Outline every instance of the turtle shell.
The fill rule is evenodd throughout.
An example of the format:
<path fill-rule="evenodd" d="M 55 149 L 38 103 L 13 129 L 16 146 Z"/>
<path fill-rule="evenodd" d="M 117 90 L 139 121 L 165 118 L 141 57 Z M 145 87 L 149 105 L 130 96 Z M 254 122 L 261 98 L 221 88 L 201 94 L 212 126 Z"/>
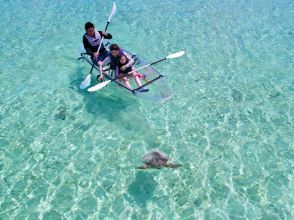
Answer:
<path fill-rule="evenodd" d="M 143 159 L 143 163 L 147 164 L 148 165 L 157 166 L 161 166 L 169 160 L 169 157 L 164 153 L 156 149 L 157 150 L 152 150 L 146 154 L 144 155 Z"/>

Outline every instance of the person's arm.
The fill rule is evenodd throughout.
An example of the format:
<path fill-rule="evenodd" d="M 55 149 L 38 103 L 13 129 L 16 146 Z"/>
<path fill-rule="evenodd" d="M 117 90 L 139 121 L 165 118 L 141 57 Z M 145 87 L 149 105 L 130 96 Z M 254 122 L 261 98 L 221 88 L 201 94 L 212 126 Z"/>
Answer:
<path fill-rule="evenodd" d="M 112 39 L 112 35 L 109 33 L 103 31 L 102 33 L 102 31 L 98 31 L 102 38 L 103 35 L 104 37 L 104 39 Z"/>
<path fill-rule="evenodd" d="M 94 53 L 93 52 L 91 48 L 91 46 L 88 41 L 84 36 L 83 38 L 83 42 L 84 48 L 88 54 L 90 54 L 92 57 Z"/>
<path fill-rule="evenodd" d="M 109 65 L 111 60 L 110 61 L 110 57 L 108 55 L 103 61 L 102 67 L 103 65 L 103 67 Z"/>
<path fill-rule="evenodd" d="M 103 60 L 101 68 L 102 68 L 102 70 L 99 78 L 101 82 L 102 81 L 104 80 L 104 72 L 103 67 L 107 66 L 108 64 L 109 66 L 110 61 L 111 61 L 109 56 L 108 56 Z"/>
<path fill-rule="evenodd" d="M 129 61 L 125 66 L 124 64 L 125 68 L 129 67 L 134 63 L 134 59 L 130 56 L 128 54 L 124 53 L 124 54 L 127 58 Z"/>

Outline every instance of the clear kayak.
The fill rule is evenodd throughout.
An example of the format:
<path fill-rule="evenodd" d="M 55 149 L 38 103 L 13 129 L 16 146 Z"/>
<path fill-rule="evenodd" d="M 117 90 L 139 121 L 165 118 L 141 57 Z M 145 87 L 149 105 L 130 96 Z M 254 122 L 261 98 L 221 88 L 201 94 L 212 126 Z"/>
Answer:
<path fill-rule="evenodd" d="M 131 84 L 133 89 L 130 89 L 125 86 L 123 82 L 118 80 L 114 80 L 115 79 L 115 75 L 113 71 L 108 71 L 104 72 L 105 77 L 110 80 L 117 84 L 120 88 L 131 94 L 135 95 L 138 97 L 143 98 L 150 101 L 158 102 L 162 102 L 172 97 L 172 91 L 171 86 L 169 82 L 166 77 L 160 74 L 153 66 L 149 66 L 138 71 L 143 77 L 141 80 L 142 86 L 138 87 L 134 82 L 133 78 L 128 78 Z M 135 69 L 137 69 L 148 64 L 148 62 L 140 56 L 124 50 L 124 52 L 129 54 L 134 60 L 134 64 L 133 65 Z M 83 60 L 87 62 L 91 68 L 92 65 L 92 60 L 90 56 L 86 53 L 81 46 L 80 52 L 80 56 L 79 60 Z M 100 75 L 100 70 L 98 66 L 94 64 L 94 68 L 98 75 Z M 139 92 L 143 88 L 147 88 L 150 90 L 147 92 Z M 97 81 L 94 82 L 97 83 Z"/>

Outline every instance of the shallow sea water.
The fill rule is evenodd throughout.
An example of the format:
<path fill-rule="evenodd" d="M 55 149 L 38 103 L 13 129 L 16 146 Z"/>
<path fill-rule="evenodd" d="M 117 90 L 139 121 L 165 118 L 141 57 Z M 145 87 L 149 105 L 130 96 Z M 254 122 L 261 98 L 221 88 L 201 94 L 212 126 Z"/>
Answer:
<path fill-rule="evenodd" d="M 179 50 L 186 50 L 185 56 L 155 66 L 162 74 L 168 76 L 175 95 L 165 103 L 152 103 L 135 97 L 115 85 L 111 85 L 96 93 L 90 93 L 79 90 L 79 85 L 90 69 L 85 63 L 76 60 L 85 22 L 93 21 L 99 29 L 103 29 L 113 1 L 0 1 L 0 53 L 0 219 L 221 219 L 294 219 L 294 99 L 293 35 L 294 11 L 293 1 L 204 1 L 148 0 L 140 2 L 133 0 L 117 2 L 117 12 L 108 29 L 114 36 L 114 41 L 152 61 Z M 184 164 L 181 168 L 174 170 L 168 169 L 139 171 L 134 168 L 140 165 L 143 154 L 154 148 L 159 148 L 171 157 L 171 161 Z"/>

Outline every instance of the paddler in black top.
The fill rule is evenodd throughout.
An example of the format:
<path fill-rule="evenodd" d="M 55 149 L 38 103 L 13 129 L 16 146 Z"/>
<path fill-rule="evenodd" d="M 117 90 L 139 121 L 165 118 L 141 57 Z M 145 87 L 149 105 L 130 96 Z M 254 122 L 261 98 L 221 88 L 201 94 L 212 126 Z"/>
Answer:
<path fill-rule="evenodd" d="M 105 66 L 110 65 L 110 69 L 114 70 L 115 72 L 116 77 L 122 77 L 118 80 L 124 82 L 127 88 L 132 89 L 127 76 L 131 76 L 135 81 L 139 88 L 140 87 L 142 86 L 140 79 L 140 78 L 144 78 L 143 77 L 140 73 L 136 72 L 133 66 L 134 60 L 130 55 L 126 53 L 116 44 L 112 44 L 110 47 L 110 52 L 108 56 L 103 60 L 103 65 L 101 66 Z M 150 91 L 148 89 L 142 88 L 141 89 L 137 91 L 144 92 Z M 104 79 L 104 75 L 102 73 L 99 78 L 102 81 Z M 131 71 L 135 71 L 130 74 L 129 74 Z"/>
<path fill-rule="evenodd" d="M 119 59 L 118 67 L 117 69 L 118 73 L 118 77 L 122 77 L 120 79 L 125 82 L 126 87 L 127 87 L 132 90 L 131 86 L 128 80 L 128 77 L 131 76 L 135 81 L 139 88 L 140 87 L 142 86 L 140 79 L 143 78 L 144 78 L 143 75 L 136 71 L 135 72 L 135 68 L 131 65 L 127 65 L 129 61 L 126 55 L 121 55 Z M 150 89 L 141 88 L 141 89 L 137 91 L 144 92 L 148 92 L 149 90 Z M 124 68 L 125 67 L 127 68 Z"/>
<path fill-rule="evenodd" d="M 110 69 L 112 70 L 116 70 L 120 61 L 120 56 L 122 55 L 126 55 L 128 59 L 128 63 L 122 68 L 125 69 L 130 66 L 134 63 L 134 60 L 127 54 L 116 44 L 113 44 L 109 46 L 110 52 L 108 55 L 103 61 L 103 67 L 110 65 Z M 104 80 L 104 77 L 102 73 L 99 78 L 100 80 Z"/>
<path fill-rule="evenodd" d="M 102 42 L 101 48 L 98 52 L 98 49 L 103 35 L 104 37 L 104 39 L 112 39 L 112 35 L 104 31 L 97 31 L 95 28 L 93 23 L 89 22 L 88 21 L 85 25 L 85 28 L 86 32 L 83 37 L 83 44 L 86 51 L 86 52 L 90 54 L 93 61 L 93 62 L 98 63 L 99 66 L 102 65 L 102 61 L 108 56 L 108 53 Z"/>
<path fill-rule="evenodd" d="M 134 63 L 134 60 L 127 54 L 116 44 L 111 44 L 109 48 L 110 49 L 110 53 L 108 55 L 103 61 L 103 66 L 105 66 L 110 65 L 110 69 L 115 70 L 116 70 L 117 67 L 119 63 L 120 57 L 122 55 L 128 56 L 127 57 L 128 59 L 128 63 L 125 65 L 124 69 L 125 69 L 130 66 Z"/>

